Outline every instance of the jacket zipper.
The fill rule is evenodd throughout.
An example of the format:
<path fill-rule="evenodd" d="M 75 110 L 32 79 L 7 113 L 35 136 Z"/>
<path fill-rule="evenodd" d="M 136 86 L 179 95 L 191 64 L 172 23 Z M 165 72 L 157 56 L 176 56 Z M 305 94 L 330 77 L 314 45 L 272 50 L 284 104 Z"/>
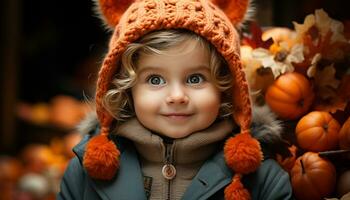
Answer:
<path fill-rule="evenodd" d="M 172 180 L 176 175 L 176 170 L 173 164 L 173 156 L 172 147 L 173 143 L 172 142 L 170 143 L 166 142 L 164 143 L 165 147 L 165 163 L 162 170 L 162 173 L 165 179 L 167 179 L 168 184 L 167 185 L 167 200 L 170 200 L 171 194 L 171 184 Z"/>

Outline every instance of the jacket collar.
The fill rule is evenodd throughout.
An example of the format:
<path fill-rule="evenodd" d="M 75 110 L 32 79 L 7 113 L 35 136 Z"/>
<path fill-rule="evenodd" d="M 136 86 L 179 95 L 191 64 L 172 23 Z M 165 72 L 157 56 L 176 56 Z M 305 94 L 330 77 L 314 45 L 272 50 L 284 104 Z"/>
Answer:
<path fill-rule="evenodd" d="M 88 176 L 87 179 L 92 186 L 102 199 L 138 199 L 146 199 L 146 196 L 143 183 L 143 179 L 139 163 L 137 154 L 133 145 L 130 141 L 119 136 L 116 141 L 118 141 L 117 145 L 121 153 L 120 158 L 120 162 L 121 164 L 116 177 L 109 181 L 100 181 L 92 179 Z M 223 152 L 220 152 L 212 158 L 206 161 L 192 181 L 184 194 L 182 199 L 191 200 L 206 199 L 230 183 L 232 176 L 231 170 L 226 166 L 223 154 Z M 73 150 L 82 164 L 86 144 L 92 135 L 86 135 L 82 140 Z"/>
<path fill-rule="evenodd" d="M 190 200 L 207 199 L 223 188 L 230 183 L 233 175 L 231 170 L 227 166 L 224 159 L 224 155 L 222 151 L 221 151 L 212 158 L 205 162 L 203 166 L 202 166 L 197 174 L 193 179 L 182 198 L 183 199 Z"/>

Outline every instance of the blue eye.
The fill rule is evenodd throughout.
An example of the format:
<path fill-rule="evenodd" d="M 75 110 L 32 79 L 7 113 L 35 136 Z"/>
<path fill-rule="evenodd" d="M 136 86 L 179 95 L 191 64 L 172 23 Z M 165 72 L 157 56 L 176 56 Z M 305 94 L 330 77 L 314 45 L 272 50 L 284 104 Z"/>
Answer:
<path fill-rule="evenodd" d="M 147 80 L 149 84 L 154 85 L 161 85 L 165 84 L 165 80 L 161 77 L 157 75 L 151 75 Z"/>
<path fill-rule="evenodd" d="M 203 82 L 204 80 L 205 82 L 205 77 L 204 79 L 203 75 L 199 74 L 192 74 L 194 75 L 190 75 L 187 80 L 187 83 L 190 84 L 199 84 Z"/>

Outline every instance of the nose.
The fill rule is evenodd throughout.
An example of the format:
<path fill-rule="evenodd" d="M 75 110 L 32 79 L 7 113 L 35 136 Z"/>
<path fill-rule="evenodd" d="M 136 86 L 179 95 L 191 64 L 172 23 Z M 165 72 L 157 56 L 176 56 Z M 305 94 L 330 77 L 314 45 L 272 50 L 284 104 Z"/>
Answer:
<path fill-rule="evenodd" d="M 169 104 L 187 104 L 189 102 L 189 98 L 186 93 L 185 88 L 182 87 L 184 86 L 178 85 L 171 87 L 168 95 L 166 98 L 166 102 Z"/>

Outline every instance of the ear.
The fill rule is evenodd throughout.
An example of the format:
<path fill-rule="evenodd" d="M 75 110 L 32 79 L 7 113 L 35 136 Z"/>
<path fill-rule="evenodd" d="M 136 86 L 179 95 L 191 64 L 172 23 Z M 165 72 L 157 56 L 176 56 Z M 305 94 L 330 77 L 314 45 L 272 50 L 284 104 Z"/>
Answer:
<path fill-rule="evenodd" d="M 235 26 L 239 26 L 246 20 L 250 20 L 248 19 L 252 18 L 253 12 L 253 8 L 249 6 L 251 6 L 251 0 L 212 0 L 210 1 L 219 7 L 219 8 L 223 10 L 228 17 Z"/>
<path fill-rule="evenodd" d="M 134 1 L 132 0 L 93 0 L 95 4 L 95 10 L 96 12 L 108 28 L 109 28 L 113 29 L 118 23 L 122 15 L 127 9 Z"/>

